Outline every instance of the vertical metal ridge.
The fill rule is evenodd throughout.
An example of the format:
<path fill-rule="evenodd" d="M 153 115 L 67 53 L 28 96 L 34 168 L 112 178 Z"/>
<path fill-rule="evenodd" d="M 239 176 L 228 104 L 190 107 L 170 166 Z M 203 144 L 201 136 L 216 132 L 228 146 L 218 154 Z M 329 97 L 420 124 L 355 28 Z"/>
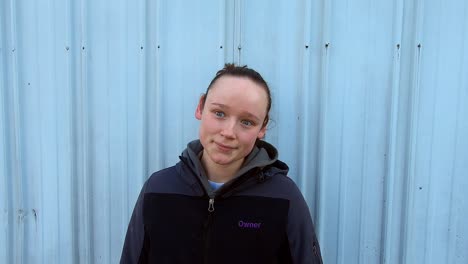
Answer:
<path fill-rule="evenodd" d="M 81 43 L 75 33 L 79 31 L 73 26 L 79 24 L 80 12 L 80 2 L 72 2 L 72 0 L 66 0 L 67 7 L 65 21 L 69 23 L 69 26 L 65 28 L 65 35 L 68 42 L 68 54 L 66 63 L 67 65 L 68 83 L 70 87 L 71 118 L 69 122 L 70 128 L 70 144 L 72 148 L 70 152 L 71 158 L 71 176 L 70 201 L 73 207 L 71 214 L 71 232 L 72 236 L 71 241 L 73 258 L 72 263 L 76 264 L 82 262 L 83 243 L 81 226 L 82 210 L 80 180 L 83 175 L 84 168 L 81 155 L 83 146 L 80 141 L 83 135 L 81 109 L 80 107 L 83 100 L 80 95 L 81 91 Z"/>
<path fill-rule="evenodd" d="M 7 124 L 6 111 L 7 105 L 6 96 L 6 88 L 7 84 L 6 77 L 4 73 L 4 65 L 7 60 L 6 55 L 8 49 L 4 43 L 4 35 L 5 35 L 3 19 L 5 7 L 6 3 L 2 2 L 0 4 L 0 71 L 0 202 L 0 223 L 4 224 L 7 223 L 7 226 L 11 226 L 8 219 L 11 211 L 8 204 L 11 200 L 9 190 L 9 185 L 7 175 L 9 175 L 8 170 L 8 162 L 6 157 L 8 156 L 7 139 L 9 133 L 7 133 Z M 11 228 L 3 228 L 0 232 L 0 262 L 11 263 L 12 261 L 9 257 L 11 240 L 9 234 Z"/>
<path fill-rule="evenodd" d="M 338 198 L 338 216 L 337 231 L 338 237 L 336 246 L 338 254 L 337 259 L 337 263 L 344 263 L 345 259 L 343 259 L 344 253 L 344 225 L 346 216 L 344 211 L 344 207 L 343 203 L 345 203 L 344 199 L 346 199 L 346 187 L 347 177 L 344 177 L 343 166 L 344 168 L 344 160 L 343 155 L 344 149 L 343 138 L 345 123 L 344 125 L 345 104 L 344 99 L 348 92 L 348 85 L 344 85 L 344 90 L 345 96 L 342 96 L 341 109 L 341 118 L 340 123 L 341 123 L 339 143 L 340 141 L 340 151 L 338 163 L 339 169 L 339 182 L 338 191 L 339 189 Z"/>
<path fill-rule="evenodd" d="M 90 141 L 89 136 L 89 117 L 90 117 L 88 101 L 89 97 L 88 93 L 87 54 L 87 9 L 86 0 L 79 0 L 79 20 L 76 24 L 80 25 L 79 39 L 80 47 L 78 47 L 80 51 L 80 58 L 77 70 L 78 76 L 76 77 L 78 100 L 78 107 L 77 112 L 78 120 L 78 136 L 77 140 L 78 146 L 78 178 L 78 187 L 82 190 L 78 191 L 79 198 L 77 201 L 79 207 L 78 220 L 79 225 L 76 229 L 80 230 L 79 235 L 79 257 L 78 262 L 92 263 L 93 248 L 94 244 L 92 240 L 92 216 L 90 212 L 91 184 L 89 180 L 90 171 L 89 158 L 89 145 Z"/>
<path fill-rule="evenodd" d="M 399 108 L 401 61 L 400 56 L 403 28 L 403 11 L 404 7 L 403 0 L 396 0 L 394 6 L 393 41 L 394 46 L 392 71 L 391 100 L 389 121 L 390 119 L 389 130 L 390 132 L 388 137 L 387 144 L 388 158 L 386 164 L 386 168 L 384 182 L 384 201 L 382 231 L 382 240 L 381 244 L 383 253 L 382 252 L 381 263 L 393 263 L 397 261 L 392 254 L 393 241 L 394 233 L 392 228 L 393 224 L 394 212 L 395 188 L 395 181 L 396 153 L 396 149 L 398 129 L 398 112 Z"/>
<path fill-rule="evenodd" d="M 301 102 L 301 106 L 300 106 L 303 116 L 299 123 L 298 136 L 303 143 L 300 147 L 296 157 L 298 160 L 300 165 L 299 170 L 300 188 L 302 191 L 304 196 L 308 196 L 308 190 L 306 172 L 309 166 L 304 157 L 309 157 L 307 148 L 310 144 L 310 135 L 306 132 L 310 126 L 310 104 L 308 103 L 311 97 L 309 92 L 310 82 L 310 49 L 306 49 L 303 54 L 301 63 L 302 67 L 302 80 L 300 92 L 304 95 L 300 96 L 298 92 L 299 100 Z M 310 26 L 311 22 L 311 11 L 312 5 L 310 1 L 305 1 L 304 13 L 304 30 L 303 34 L 305 43 L 310 46 L 310 35 L 311 30 Z M 314 205 L 314 211 L 316 211 L 316 205 Z M 299 47 L 303 50 L 305 48 Z"/>
<path fill-rule="evenodd" d="M 60 189 L 62 181 L 61 177 L 59 177 L 60 170 L 59 161 L 59 142 L 60 141 L 56 140 L 54 148 L 55 156 L 55 181 L 56 185 L 55 194 L 55 206 L 58 212 L 55 216 L 55 220 L 57 224 L 57 231 L 56 236 L 57 246 L 59 249 L 56 255 L 55 254 L 54 262 L 59 262 L 62 250 L 60 245 L 62 243 L 60 235 L 61 231 L 60 210 Z M 54 87 L 53 85 L 54 101 L 54 107 L 53 105 L 55 116 L 54 124 L 55 128 L 54 133 L 55 139 L 60 134 L 59 127 L 59 116 L 60 110 L 58 105 L 59 95 L 57 87 L 58 85 L 57 75 L 50 77 L 53 79 Z M 54 21 L 58 20 L 56 17 L 55 5 L 51 3 L 50 9 L 52 10 L 51 21 L 51 27 L 53 38 L 53 50 L 52 50 L 54 59 L 53 60 L 53 68 L 54 72 L 58 72 L 57 67 L 57 58 L 56 51 L 59 50 L 56 43 L 57 35 L 57 31 L 53 24 Z M 62 100 L 65 98 L 61 98 Z"/>
<path fill-rule="evenodd" d="M 147 22 L 147 10 L 146 1 L 140 0 L 139 2 L 138 0 L 140 19 L 140 40 L 141 46 L 145 45 L 145 52 L 140 52 L 139 63 L 140 68 L 139 85 L 140 96 L 139 101 L 141 102 L 140 109 L 142 114 L 144 114 L 143 120 L 146 120 L 148 111 L 146 110 L 148 105 L 146 98 L 148 83 L 147 74 L 148 76 L 147 58 L 151 58 L 150 53 L 151 49 L 151 45 L 148 41 L 147 34 L 148 30 L 146 20 Z M 147 122 L 143 122 L 142 127 L 142 139 L 146 139 L 148 127 Z M 145 169 L 145 175 L 148 168 L 148 159 L 144 158 L 141 162 L 142 162 L 141 167 Z M 142 142 L 142 149 L 143 153 L 147 153 L 148 146 L 147 142 Z M 161 0 L 157 0 L 158 6 L 160 1 Z M 127 5 L 129 3 L 126 1 Z M 159 18 L 159 13 L 157 15 Z"/>
<path fill-rule="evenodd" d="M 364 203 L 367 189 L 367 185 L 365 179 L 365 174 L 367 166 L 368 159 L 367 157 L 369 144 L 366 144 L 368 133 L 369 113 L 368 115 L 369 105 L 369 101 L 371 97 L 369 94 L 369 84 L 366 79 L 364 89 L 364 118 L 362 140 L 361 147 L 362 145 L 362 150 L 361 173 L 361 178 L 360 176 L 361 183 L 360 198 L 361 202 L 359 206 L 359 235 L 358 250 L 357 255 L 358 263 L 361 263 L 364 253 L 362 249 L 363 244 L 365 244 L 364 240 L 366 236 L 366 228 L 367 223 L 365 215 L 367 215 L 368 210 Z M 365 70 L 365 76 L 369 76 L 369 65 L 370 64 L 366 63 Z M 370 15 L 372 7 L 371 3 L 367 16 L 369 21 L 372 16 Z M 370 30 L 368 30 L 366 43 L 370 43 Z M 366 51 L 365 61 L 369 61 L 369 51 Z M 367 23 L 368 29 L 372 23 Z M 368 2 L 372 3 L 372 0 Z"/>
<path fill-rule="evenodd" d="M 80 233 L 78 228 L 80 221 L 78 220 L 79 208 L 80 208 L 77 197 L 78 197 L 78 187 L 79 165 L 78 140 L 79 136 L 78 117 L 78 102 L 79 98 L 78 93 L 78 80 L 77 82 L 78 71 L 73 59 L 76 53 L 80 51 L 79 45 L 75 45 L 76 43 L 71 32 L 75 32 L 74 28 L 75 22 L 74 7 L 71 0 L 66 0 L 66 10 L 65 21 L 69 26 L 65 27 L 65 37 L 68 49 L 66 60 L 68 78 L 67 78 L 70 89 L 70 109 L 71 117 L 69 121 L 71 145 L 70 155 L 71 159 L 70 170 L 71 179 L 70 200 L 72 206 L 71 213 L 71 233 L 72 259 L 72 263 L 75 264 L 80 260 Z"/>
<path fill-rule="evenodd" d="M 344 228 L 346 221 L 346 213 L 345 206 L 347 195 L 347 188 L 348 177 L 346 177 L 344 172 L 346 159 L 343 156 L 345 152 L 344 137 L 346 121 L 345 120 L 345 110 L 346 100 L 350 91 L 349 82 L 345 82 L 343 89 L 343 96 L 341 96 L 341 114 L 340 123 L 341 123 L 339 140 L 340 144 L 339 167 L 339 179 L 338 216 L 338 227 L 337 252 L 339 253 L 337 257 L 337 263 L 343 264 L 346 259 L 344 258 L 345 254 L 345 241 Z M 349 0 L 345 0 L 346 4 L 345 5 L 346 14 L 345 15 L 344 21 L 349 21 Z M 347 55 L 343 60 L 345 65 L 350 65 L 350 59 Z M 346 36 L 349 32 L 349 23 L 346 23 L 345 28 Z M 349 73 L 350 72 L 346 71 L 344 79 L 349 80 Z"/>
<path fill-rule="evenodd" d="M 413 61 L 413 75 L 411 87 L 415 87 L 412 92 L 410 117 L 409 140 L 409 147 L 408 152 L 409 160 L 407 170 L 407 177 L 405 183 L 405 193 L 404 202 L 405 209 L 403 217 L 406 219 L 403 229 L 403 245 L 402 262 L 408 263 L 408 248 L 413 230 L 413 224 L 414 226 L 413 217 L 414 200 L 413 193 L 415 176 L 417 139 L 419 127 L 418 121 L 419 117 L 420 81 L 420 67 L 422 54 L 421 51 L 420 44 L 423 20 L 424 0 L 417 0 L 416 5 L 416 24 L 414 28 L 416 32 L 413 49 L 415 51 Z"/>
<path fill-rule="evenodd" d="M 164 92 L 162 89 L 161 80 L 162 82 L 161 65 L 161 52 L 160 46 L 161 40 L 162 9 L 161 4 L 161 0 L 157 0 L 156 3 L 156 10 L 155 10 L 157 18 L 155 35 L 157 45 L 156 54 L 155 66 L 156 70 L 155 72 L 156 78 L 155 86 L 156 94 L 156 109 L 157 121 L 155 122 L 157 135 L 155 135 L 155 146 L 162 146 L 162 137 L 163 127 L 162 123 L 163 117 L 162 119 L 163 100 Z M 156 151 L 155 161 L 156 163 L 156 168 L 161 169 L 165 163 L 161 148 Z M 148 160 L 145 166 L 145 172 L 149 173 L 148 168 Z M 152 135 L 146 135 L 146 141 L 149 142 L 148 137 Z M 149 144 L 145 144 L 146 147 Z M 148 151 L 148 149 L 145 150 Z"/>
<path fill-rule="evenodd" d="M 13 201 L 12 186 L 11 182 L 13 177 L 9 177 L 8 174 L 13 176 L 11 162 L 12 158 L 7 159 L 7 157 L 15 156 L 16 152 L 10 151 L 12 143 L 7 139 L 14 138 L 14 134 L 10 133 L 12 128 L 11 123 L 11 118 L 6 117 L 10 107 L 8 103 L 9 94 L 6 89 L 9 85 L 7 77 L 9 69 L 3 65 L 8 65 L 9 57 L 11 50 L 8 44 L 8 30 L 3 18 L 9 10 L 6 5 L 6 1 L 2 1 L 0 4 L 1 9 L 0 14 L 0 130 L 0 160 L 0 188 L 1 212 L 0 223 L 5 224 L 9 227 L 4 229 L 0 232 L 6 235 L 0 235 L 0 262 L 14 263 L 12 253 L 14 250 L 13 244 L 14 238 L 12 234 L 14 225 L 12 219 L 16 214 L 16 211 L 12 205 Z"/>
<path fill-rule="evenodd" d="M 112 110 L 112 103 L 113 99 L 111 96 L 110 87 L 112 83 L 111 70 L 114 66 L 111 62 L 111 45 L 110 38 L 114 36 L 110 33 L 111 15 L 107 10 L 103 10 L 105 18 L 105 27 L 107 31 L 106 33 L 105 48 L 106 64 L 103 78 L 106 85 L 105 90 L 105 98 L 101 98 L 105 101 L 106 111 L 105 118 L 106 130 L 107 136 L 105 141 L 107 146 L 105 155 L 106 155 L 105 165 L 106 169 L 104 195 L 105 202 L 104 205 L 107 212 L 105 215 L 105 222 L 109 222 L 111 214 L 111 199 L 112 195 L 111 184 L 111 151 L 112 153 L 110 141 L 112 137 L 112 125 L 115 125 L 111 122 Z M 110 261 L 111 251 L 111 232 L 112 234 L 111 224 L 104 224 L 105 228 L 103 240 L 102 239 L 104 249 L 102 253 L 102 257 L 103 261 Z M 110 3 L 115 4 L 115 1 L 105 0 L 105 6 L 109 6 Z M 93 201 L 93 208 L 92 212 L 96 215 L 95 211 L 97 207 L 95 201 Z M 95 235 L 92 239 L 96 241 L 99 241 Z M 98 258 L 96 254 L 92 254 L 94 259 Z M 93 189 L 93 196 L 96 191 L 97 190 Z M 94 188 L 97 184 L 94 181 Z M 95 224 L 93 223 L 96 226 L 100 226 Z"/>
<path fill-rule="evenodd" d="M 123 197 L 121 207 L 122 212 L 120 220 L 123 226 L 124 234 L 125 237 L 127 218 L 128 220 L 128 208 L 129 206 L 128 199 L 129 201 L 128 178 L 126 175 L 130 175 L 129 162 L 129 149 L 128 145 L 129 137 L 129 121 L 130 117 L 129 112 L 129 94 L 130 90 L 127 88 L 124 101 L 125 121 L 125 144 L 125 149 L 123 170 L 121 182 L 122 184 L 120 190 Z M 127 63 L 125 66 L 125 73 L 124 82 L 127 86 L 128 82 L 128 74 L 129 68 Z M 128 50 L 128 29 L 125 29 L 125 38 L 126 40 L 124 45 L 126 50 Z M 145 47 L 147 51 L 151 50 L 151 46 L 145 43 Z M 128 1 L 125 1 L 125 10 L 129 10 L 128 5 L 129 5 Z M 125 15 L 125 25 L 128 25 L 128 15 Z M 125 61 L 127 61 L 129 56 L 127 51 L 125 54 Z M 145 129 L 141 132 L 144 133 Z"/>
<path fill-rule="evenodd" d="M 218 63 L 217 68 L 222 68 L 225 62 L 226 62 L 225 53 L 226 48 L 227 48 L 225 43 L 226 37 L 226 21 L 227 17 L 226 15 L 227 11 L 226 2 L 228 0 L 222 0 L 217 3 L 219 3 L 218 14 L 218 19 L 219 23 L 218 28 L 219 33 L 218 38 Z"/>
<path fill-rule="evenodd" d="M 369 102 L 372 97 L 369 93 L 369 83 L 366 79 L 364 89 L 364 123 L 362 139 L 362 151 L 361 174 L 360 181 L 361 179 L 361 187 L 359 211 L 359 236 L 358 251 L 357 255 L 358 259 L 358 263 L 362 263 L 362 259 L 364 256 L 364 252 L 362 248 L 365 243 L 364 239 L 366 238 L 367 232 L 367 220 L 366 216 L 368 211 L 364 203 L 367 190 L 367 185 L 365 179 L 366 171 L 368 163 L 368 149 L 369 144 L 366 144 L 368 134 L 369 114 Z M 374 25 L 371 22 L 373 8 L 373 0 L 369 0 L 368 11 L 367 15 L 368 19 L 367 28 L 367 38 L 366 43 L 371 43 L 370 38 L 370 25 Z M 365 76 L 369 76 L 369 65 L 370 64 L 366 63 L 365 70 Z M 366 51 L 365 61 L 369 61 L 369 51 Z"/>
<path fill-rule="evenodd" d="M 233 50 L 233 54 L 234 62 L 239 65 L 241 65 L 241 60 L 242 38 L 242 0 L 234 0 L 234 34 L 235 34 L 233 39 L 234 41 Z"/>
<path fill-rule="evenodd" d="M 60 200 L 61 187 L 63 179 L 60 176 L 61 171 L 60 170 L 59 159 L 60 161 L 59 140 L 55 144 L 55 168 L 56 175 L 55 176 L 56 186 L 56 190 L 55 194 L 56 202 L 55 200 L 57 211 L 56 217 L 57 225 L 57 232 L 56 237 L 59 250 L 58 254 L 55 255 L 54 261 L 58 263 L 61 259 L 63 250 L 60 249 L 62 244 L 61 237 L 61 227 L 62 223 L 61 218 L 66 218 L 60 213 L 61 205 L 60 207 L 61 198 Z M 63 100 L 66 98 L 58 98 L 59 93 L 57 88 L 59 83 L 57 79 L 57 75 L 52 77 L 54 82 L 53 90 L 55 95 L 54 98 L 54 110 L 56 114 L 54 123 L 55 127 L 55 136 L 60 135 L 59 124 L 59 113 L 61 113 L 59 106 L 59 100 Z M 60 50 L 64 47 L 57 47 L 57 43 L 58 42 L 54 41 L 53 45 L 54 49 L 53 48 L 54 59 L 53 64 L 54 72 L 59 72 L 57 65 L 57 55 L 56 51 Z M 57 38 L 57 32 L 56 28 L 51 25 L 53 32 L 54 40 L 58 39 Z M 54 14 L 56 14 L 55 9 L 55 4 L 51 7 Z M 55 19 L 51 19 L 51 24 L 54 24 Z M 63 88 L 66 92 L 68 87 Z M 55 15 L 51 17 L 55 17 Z"/>
<path fill-rule="evenodd" d="M 66 101 L 61 105 L 58 101 L 56 113 L 60 113 L 59 105 L 65 109 L 66 117 L 58 119 L 57 127 L 64 129 L 65 145 L 60 147 L 57 143 L 57 175 L 59 188 L 58 192 L 57 200 L 59 211 L 57 220 L 59 224 L 58 231 L 59 244 L 61 249 L 57 255 L 56 263 L 65 258 L 71 259 L 72 264 L 75 260 L 76 245 L 74 239 L 75 235 L 73 231 L 73 211 L 76 207 L 73 206 L 73 168 L 74 158 L 72 149 L 73 145 L 73 112 L 74 106 L 73 87 L 71 83 L 70 50 L 71 42 L 68 28 L 71 24 L 70 13 L 70 0 L 63 1 L 63 6 L 57 7 L 58 3 L 54 0 L 54 13 L 59 13 L 63 12 L 63 19 L 58 22 L 64 24 L 63 31 L 60 32 L 60 38 L 55 38 L 61 40 L 55 50 L 64 52 L 60 64 L 63 68 L 63 74 L 64 96 L 63 100 Z M 62 153 L 66 154 L 67 161 L 64 162 L 65 165 L 61 166 L 59 161 Z M 62 179 L 61 172 L 65 173 L 66 179 Z M 60 90 L 58 86 L 60 82 L 56 82 L 56 90 Z M 61 134 L 61 130 L 56 130 L 57 135 Z M 59 66 L 56 72 L 62 70 Z M 59 219 L 63 216 L 64 220 Z"/>
<path fill-rule="evenodd" d="M 11 124 L 11 135 L 14 139 L 11 149 L 14 159 L 12 166 L 11 174 L 15 175 L 13 183 L 13 208 L 12 215 L 14 219 L 15 226 L 13 234 L 14 236 L 14 243 L 13 249 L 15 253 L 14 258 L 16 263 L 23 263 L 24 243 L 24 236 L 23 211 L 24 202 L 23 199 L 23 188 L 22 184 L 23 172 L 21 164 L 22 156 L 21 138 L 22 132 L 20 128 L 21 124 L 20 119 L 19 91 L 18 76 L 17 40 L 16 9 L 16 1 L 10 0 L 10 28 L 9 28 L 11 40 L 10 47 L 12 53 L 11 58 L 11 62 L 12 102 L 13 106 L 12 108 L 13 116 Z"/>
<path fill-rule="evenodd" d="M 324 43 L 329 43 L 330 33 L 329 27 L 331 14 L 330 13 L 331 9 L 330 5 L 331 1 L 323 0 L 323 27 L 321 43 L 322 48 L 321 61 L 321 89 L 319 89 L 320 102 L 319 111 L 319 118 L 318 141 L 319 146 L 318 155 L 318 171 L 317 184 L 318 188 L 317 190 L 319 195 L 317 200 L 318 208 L 318 221 L 315 222 L 319 239 L 325 240 L 325 230 L 323 226 L 325 222 L 325 193 L 321 191 L 325 189 L 325 181 L 324 181 L 326 159 L 327 155 L 325 143 L 327 138 L 326 120 L 328 105 L 328 96 L 329 82 L 328 78 L 329 72 L 329 45 Z"/>
<path fill-rule="evenodd" d="M 124 94 L 123 104 L 125 123 L 123 127 L 124 129 L 123 133 L 126 136 L 121 138 L 124 139 L 123 146 L 124 144 L 124 152 L 121 157 L 123 165 L 122 168 L 123 171 L 122 176 L 120 179 L 120 192 L 122 197 L 121 201 L 120 209 L 122 213 L 120 216 L 121 230 L 123 233 L 124 239 L 127 225 L 128 217 L 128 209 L 129 205 L 128 201 L 129 197 L 128 182 L 128 176 L 126 175 L 131 175 L 129 168 L 129 117 L 129 95 L 130 89 L 125 89 L 127 90 L 121 94 Z M 128 64 L 125 64 L 125 68 L 121 72 L 123 80 L 122 82 L 126 85 L 128 84 L 128 73 L 129 69 Z M 121 40 L 126 51 L 128 48 L 128 27 L 124 31 L 124 38 L 126 41 Z M 127 0 L 123 5 L 121 0 L 120 5 L 125 6 L 125 10 L 129 10 L 128 6 L 129 4 Z M 144 42 L 146 53 L 150 51 L 150 45 Z M 124 17 L 125 21 L 124 25 L 128 25 L 128 15 L 126 12 Z M 125 54 L 125 61 L 128 61 L 129 56 L 127 51 Z M 145 105 L 144 101 L 141 103 Z M 143 129 L 143 134 L 145 130 L 147 129 Z"/>
<path fill-rule="evenodd" d="M 459 133 L 460 127 L 459 120 L 462 115 L 465 105 L 461 103 L 464 86 L 463 85 L 466 81 L 466 75 L 463 70 L 466 66 L 467 61 L 464 57 L 468 57 L 465 49 L 461 49 L 461 53 L 459 81 L 459 85 L 457 93 L 455 133 L 455 138 L 454 142 L 453 155 L 455 157 L 452 161 L 452 168 L 450 180 L 451 191 L 449 200 L 450 202 L 449 217 L 448 221 L 449 225 L 447 235 L 448 246 L 447 248 L 448 252 L 446 258 L 446 263 L 456 263 L 454 257 L 456 254 L 457 240 L 457 236 L 456 232 L 459 231 L 456 229 L 457 221 L 456 223 L 457 217 L 453 215 L 456 215 L 458 213 L 455 207 L 454 202 L 454 193 L 456 193 L 457 179 L 456 171 L 457 157 L 457 147 L 461 145 L 459 143 L 461 134 Z M 465 3 L 464 16 L 467 23 L 463 25 L 468 25 L 468 4 Z M 463 34 L 462 43 L 462 47 L 464 47 L 467 39 L 466 34 Z M 465 33 L 468 29 L 468 26 L 464 31 Z"/>
<path fill-rule="evenodd" d="M 47 141 L 48 136 L 46 129 L 46 125 L 53 125 L 48 121 L 47 110 L 48 112 L 47 98 L 45 98 L 44 93 L 37 93 L 36 104 L 37 109 L 35 113 L 40 121 L 38 123 L 38 140 L 37 144 L 39 148 L 38 167 L 39 173 L 31 177 L 30 181 L 32 181 L 34 186 L 30 192 L 32 201 L 28 201 L 28 204 L 24 210 L 28 211 L 32 208 L 39 207 L 44 215 L 44 221 L 39 221 L 41 228 L 35 235 L 30 235 L 33 239 L 37 237 L 37 244 L 33 251 L 27 257 L 33 260 L 41 260 L 41 263 L 46 263 L 46 257 L 44 253 L 46 243 L 52 242 L 54 234 L 48 232 L 47 225 L 45 219 L 51 221 L 53 217 L 52 214 L 45 216 L 47 206 L 46 203 L 48 194 L 42 191 L 47 183 L 47 178 L 52 178 L 52 175 L 48 175 L 50 172 L 47 163 L 50 162 L 45 159 L 48 150 Z M 49 54 L 45 48 L 42 53 L 37 51 L 41 48 L 42 35 L 50 36 L 52 30 L 49 28 L 53 25 L 47 25 L 47 21 L 43 18 L 48 11 L 50 2 L 39 8 L 37 2 L 32 5 L 34 5 L 34 10 L 41 10 L 34 13 L 35 25 L 35 33 L 34 38 L 38 44 L 34 45 L 35 51 L 35 55 L 33 61 L 35 65 L 35 69 L 39 74 L 36 83 L 38 90 L 43 89 L 49 89 L 46 84 L 50 81 L 49 76 L 41 72 L 41 63 L 43 54 Z M 43 46 L 50 44 L 47 39 Z M 46 67 L 52 66 L 49 60 Z"/>
<path fill-rule="evenodd" d="M 40 155 L 38 165 L 39 165 L 38 172 L 39 177 L 36 180 L 36 174 L 30 180 L 34 183 L 33 191 L 35 187 L 39 190 L 43 189 L 42 187 L 44 179 L 44 173 L 43 160 L 44 152 L 43 154 L 44 137 L 43 132 L 44 118 L 42 102 L 42 94 L 38 93 L 35 99 L 37 108 L 35 112 L 40 120 L 38 123 L 38 140 L 37 144 L 39 148 L 38 152 Z M 40 230 L 37 236 L 38 247 L 34 248 L 35 252 L 27 256 L 28 262 L 31 259 L 41 260 L 41 263 L 44 263 L 44 238 L 45 222 L 42 220 Z M 36 195 L 35 191 L 31 192 L 31 197 L 34 202 L 25 206 L 24 210 L 27 211 L 32 204 L 37 203 L 44 211 L 44 192 L 41 192 Z M 39 16 L 43 11 L 39 12 L 34 12 L 34 38 L 36 43 L 40 43 L 39 34 L 40 25 Z M 31 59 L 35 65 L 35 70 L 40 72 L 40 67 L 39 62 L 41 58 L 39 52 L 37 52 L 38 48 L 38 44 L 34 45 L 35 51 L 35 56 Z M 36 83 L 38 89 L 41 89 L 43 84 L 43 75 L 39 73 Z M 38 10 L 38 5 L 36 1 L 33 5 L 35 10 Z M 26 199 L 27 203 L 30 202 Z"/>
<path fill-rule="evenodd" d="M 434 208 L 433 181 L 434 177 L 435 177 L 433 169 L 434 147 L 434 132 L 436 125 L 436 109 L 438 105 L 438 90 L 439 85 L 436 85 L 433 89 L 432 94 L 431 123 L 430 131 L 429 164 L 429 176 L 427 182 L 427 188 L 426 197 L 427 205 L 426 209 L 425 226 L 426 231 L 424 251 L 424 259 L 423 263 L 433 263 L 433 259 L 430 255 L 432 251 L 433 245 L 433 239 L 432 239 L 434 231 Z M 440 73 L 440 52 L 437 52 L 435 55 L 437 73 Z M 437 19 L 439 23 L 437 23 L 437 35 L 440 36 L 441 34 L 440 24 L 441 16 L 438 16 Z M 440 84 L 440 74 L 434 74 L 434 84 Z M 439 10 L 443 10 L 444 6 L 439 0 Z M 440 50 L 441 45 L 440 41 L 435 44 L 438 50 Z"/>
<path fill-rule="evenodd" d="M 235 54 L 235 46 L 236 42 L 235 40 L 236 36 L 235 31 L 236 33 L 235 22 L 235 4 L 236 0 L 232 1 L 228 0 L 224 0 L 225 14 L 225 21 L 223 22 L 225 25 L 225 34 L 224 39 L 225 43 L 224 50 L 224 62 L 234 63 L 235 62 L 234 58 Z"/>

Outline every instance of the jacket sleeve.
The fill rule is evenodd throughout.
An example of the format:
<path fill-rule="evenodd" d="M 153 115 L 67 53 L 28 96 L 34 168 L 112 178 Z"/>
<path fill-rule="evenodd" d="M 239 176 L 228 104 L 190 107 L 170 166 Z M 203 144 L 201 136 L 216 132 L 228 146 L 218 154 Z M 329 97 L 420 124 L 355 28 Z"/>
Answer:
<path fill-rule="evenodd" d="M 297 264 L 321 264 L 323 263 L 319 244 L 316 235 L 310 212 L 305 200 L 297 186 L 294 185 L 294 189 L 291 193 L 292 195 L 289 208 L 287 228 L 287 234 L 289 245 L 289 249 L 291 257 L 292 263 Z"/>
<path fill-rule="evenodd" d="M 148 183 L 146 182 L 143 187 L 140 193 L 133 211 L 128 227 L 123 248 L 120 261 L 121 264 L 127 264 L 146 263 L 145 240 L 145 230 L 143 213 L 144 205 L 143 206 L 146 187 Z"/>

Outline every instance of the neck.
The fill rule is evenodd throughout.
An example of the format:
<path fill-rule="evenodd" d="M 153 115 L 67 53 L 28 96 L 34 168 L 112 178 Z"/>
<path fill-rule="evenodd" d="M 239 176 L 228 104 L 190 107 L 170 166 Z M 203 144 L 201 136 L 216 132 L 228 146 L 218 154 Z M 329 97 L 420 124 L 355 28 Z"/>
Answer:
<path fill-rule="evenodd" d="M 202 155 L 201 162 L 207 174 L 208 179 L 212 181 L 220 183 L 224 183 L 234 178 L 235 174 L 238 172 L 242 165 L 243 161 L 244 160 L 240 160 L 232 164 L 226 165 L 221 165 L 213 162 L 211 159 L 207 158 L 207 155 Z"/>

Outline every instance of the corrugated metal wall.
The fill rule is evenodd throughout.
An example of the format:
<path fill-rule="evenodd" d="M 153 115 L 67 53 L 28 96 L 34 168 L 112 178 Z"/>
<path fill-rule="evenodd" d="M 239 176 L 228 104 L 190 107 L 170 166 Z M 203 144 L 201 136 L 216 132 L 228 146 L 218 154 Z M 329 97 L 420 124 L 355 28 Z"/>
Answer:
<path fill-rule="evenodd" d="M 301 188 L 313 214 L 326 263 L 468 263 L 468 16 L 468 3 L 464 0 L 354 0 L 308 1 L 234 0 L 186 1 L 64 0 L 0 0 L 0 263 L 117 263 L 129 218 L 141 185 L 151 172 L 173 164 L 187 142 L 198 136 L 198 124 L 193 115 L 198 98 L 222 63 L 234 61 L 258 69 L 271 85 L 273 96 L 272 122 L 266 138 L 280 149 L 280 155 L 291 167 L 291 176 Z"/>

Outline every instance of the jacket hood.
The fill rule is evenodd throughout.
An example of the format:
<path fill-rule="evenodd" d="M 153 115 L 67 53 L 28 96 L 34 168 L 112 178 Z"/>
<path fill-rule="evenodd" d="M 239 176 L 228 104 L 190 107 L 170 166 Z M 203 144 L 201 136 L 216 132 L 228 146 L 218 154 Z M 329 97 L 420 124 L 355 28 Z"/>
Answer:
<path fill-rule="evenodd" d="M 256 144 L 249 155 L 245 159 L 240 169 L 231 180 L 227 182 L 218 190 L 226 188 L 234 182 L 238 177 L 255 168 L 262 169 L 264 173 L 261 174 L 267 177 L 280 172 L 286 175 L 289 169 L 286 164 L 278 160 L 278 152 L 274 146 L 262 140 L 257 140 Z M 181 158 L 184 162 L 197 176 L 202 184 L 208 195 L 213 195 L 214 193 L 210 186 L 206 172 L 201 163 L 200 158 L 203 150 L 203 146 L 199 140 L 194 140 L 187 144 L 187 148 L 182 153 Z M 272 169 L 267 172 L 263 169 L 267 167 Z"/>

